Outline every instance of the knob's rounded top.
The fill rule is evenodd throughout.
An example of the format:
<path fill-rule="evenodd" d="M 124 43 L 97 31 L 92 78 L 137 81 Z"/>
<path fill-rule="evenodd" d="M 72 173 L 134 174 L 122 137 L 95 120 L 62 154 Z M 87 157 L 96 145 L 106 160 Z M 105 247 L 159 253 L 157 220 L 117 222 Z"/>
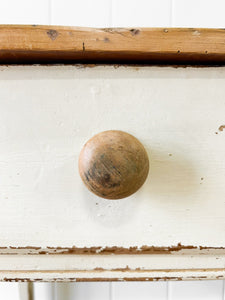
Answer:
<path fill-rule="evenodd" d="M 90 191 L 99 196 L 108 199 L 119 199 L 127 197 L 136 192 L 144 183 L 147 177 L 149 169 L 149 162 L 147 153 L 142 144 L 133 136 L 125 132 L 116 130 L 111 130 L 102 132 L 94 136 L 86 143 L 81 151 L 79 159 L 79 170 L 81 178 Z"/>

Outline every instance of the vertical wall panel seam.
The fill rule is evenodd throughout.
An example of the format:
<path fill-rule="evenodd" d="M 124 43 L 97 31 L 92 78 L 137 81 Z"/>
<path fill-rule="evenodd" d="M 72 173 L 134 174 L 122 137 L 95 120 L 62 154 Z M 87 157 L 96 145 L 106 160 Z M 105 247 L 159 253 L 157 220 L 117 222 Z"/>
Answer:
<path fill-rule="evenodd" d="M 171 293 L 171 288 L 172 290 L 171 283 L 170 281 L 169 281 L 167 281 L 167 300 L 172 300 Z"/>
<path fill-rule="evenodd" d="M 113 0 L 108 0 L 109 2 L 109 27 L 112 27 L 113 23 Z"/>
<path fill-rule="evenodd" d="M 225 300 L 225 280 L 223 280 L 223 285 L 222 296 L 222 300 Z"/>
<path fill-rule="evenodd" d="M 57 290 L 56 286 L 57 282 L 53 282 L 52 287 L 52 299 L 50 300 L 57 300 L 58 298 L 57 294 Z"/>
<path fill-rule="evenodd" d="M 170 26 L 173 27 L 174 27 L 175 20 L 174 19 L 174 4 L 175 6 L 174 0 L 170 0 Z"/>
<path fill-rule="evenodd" d="M 110 293 L 109 292 L 110 297 L 109 300 L 113 300 L 114 298 L 113 293 L 114 283 L 112 282 L 110 282 L 110 287 L 109 285 Z"/>
<path fill-rule="evenodd" d="M 49 25 L 52 25 L 52 0 L 48 0 L 48 19 Z"/>

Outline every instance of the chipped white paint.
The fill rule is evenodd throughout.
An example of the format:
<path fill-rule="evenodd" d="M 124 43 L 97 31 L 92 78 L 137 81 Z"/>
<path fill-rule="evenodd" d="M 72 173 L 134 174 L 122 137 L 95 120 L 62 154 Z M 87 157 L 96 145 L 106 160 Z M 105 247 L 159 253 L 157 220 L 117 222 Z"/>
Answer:
<path fill-rule="evenodd" d="M 198 30 L 194 30 L 196 31 L 193 31 L 193 35 L 196 36 L 200 36 L 201 34 Z"/>
<path fill-rule="evenodd" d="M 0 264 L 1 268 L 0 275 L 0 280 L 11 281 L 24 281 L 28 280 L 47 281 L 57 281 L 96 280 L 144 280 L 148 281 L 157 280 L 186 280 L 225 279 L 225 268 L 220 267 L 225 265 L 225 255 L 217 256 L 207 255 L 209 256 L 173 255 L 117 255 L 113 256 L 107 255 L 41 255 L 33 256 L 9 255 L 5 256 L 3 254 L 0 258 Z"/>
<path fill-rule="evenodd" d="M 225 132 L 217 130 L 225 121 L 225 68 L 201 68 L 121 67 L 117 68 L 106 66 L 92 68 L 77 66 L 1 66 L 0 71 L 0 193 L 1 200 L 0 221 L 0 246 L 80 247 L 105 246 L 129 247 L 134 246 L 169 246 L 177 244 L 214 247 L 225 247 L 225 200 L 225 157 Z M 101 199 L 87 191 L 79 177 L 77 163 L 79 153 L 84 143 L 94 134 L 109 129 L 123 130 L 136 136 L 145 146 L 150 158 L 150 173 L 146 183 L 134 196 L 118 201 Z M 211 268 L 225 268 L 224 257 L 225 253 L 221 250 L 222 259 L 215 259 L 215 254 L 208 257 L 212 260 Z M 180 269 L 195 267 L 197 263 L 182 255 Z M 14 256 L 0 256 L 0 269 L 6 268 L 3 260 Z M 159 255 L 155 259 L 159 268 L 166 268 Z M 87 259 L 79 258 L 83 269 L 87 268 Z M 74 259 L 67 256 L 68 264 L 63 264 L 62 269 L 66 269 Z M 38 269 L 40 256 L 31 256 Z M 207 269 L 207 255 L 202 258 L 202 267 Z M 153 257 L 144 255 L 142 259 L 153 263 Z M 108 260 L 114 265 L 117 256 L 108 256 Z M 99 268 L 103 263 L 103 256 L 99 256 Z M 129 258 L 127 265 L 129 266 L 133 258 Z M 54 268 L 58 268 L 56 260 Z"/>
<path fill-rule="evenodd" d="M 21 270 L 27 271 L 31 270 L 36 271 L 43 271 L 47 270 L 52 271 L 56 270 L 61 271 L 67 270 L 68 271 L 89 271 L 98 269 L 100 267 L 105 270 L 110 270 L 123 269 L 123 271 L 129 271 L 133 272 L 140 267 L 139 271 L 144 273 L 148 270 L 169 270 L 190 269 L 201 270 L 205 268 L 213 270 L 223 268 L 225 265 L 225 255 L 166 255 L 160 254 L 158 255 L 31 255 L 0 255 L 0 262 L 1 270 L 9 271 L 13 270 L 17 272 Z M 126 270 L 128 268 L 131 270 Z"/>
<path fill-rule="evenodd" d="M 108 281 L 151 281 L 174 280 L 221 280 L 225 278 L 225 274 L 224 270 L 217 271 L 213 270 L 203 271 L 188 270 L 168 271 L 149 271 L 144 273 L 136 272 L 123 272 L 115 271 L 117 272 L 106 271 L 94 272 L 96 271 L 80 272 L 72 271 L 62 272 L 57 270 L 53 272 L 48 271 L 46 272 L 34 272 L 30 271 L 26 272 L 21 271 L 19 272 L 1 271 L 0 276 L 0 280 L 3 281 L 17 282 L 20 281 L 36 281 L 40 282 L 45 281 L 57 281 L 61 282 L 68 281 Z"/>

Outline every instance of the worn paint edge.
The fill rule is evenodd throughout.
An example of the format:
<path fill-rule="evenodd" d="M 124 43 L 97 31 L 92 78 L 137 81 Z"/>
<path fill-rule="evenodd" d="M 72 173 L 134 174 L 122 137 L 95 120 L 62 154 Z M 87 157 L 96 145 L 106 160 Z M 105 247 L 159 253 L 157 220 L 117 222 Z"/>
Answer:
<path fill-rule="evenodd" d="M 5 255 L 9 254 L 11 255 L 15 254 L 34 255 L 55 255 L 64 254 L 85 255 L 94 255 L 99 254 L 108 255 L 112 254 L 116 255 L 129 254 L 135 255 L 150 254 L 179 254 L 177 253 L 186 254 L 225 254 L 225 247 L 196 246 L 187 245 L 183 245 L 179 243 L 175 246 L 150 246 L 144 245 L 140 247 L 134 246 L 128 248 L 115 246 L 111 247 L 106 246 L 104 247 L 99 246 L 91 247 L 78 247 L 74 246 L 70 247 L 49 247 L 51 246 L 44 247 L 32 246 L 16 247 L 12 246 L 6 247 L 0 247 L 0 255 Z"/>
<path fill-rule="evenodd" d="M 37 273 L 41 273 L 52 274 L 56 273 L 67 274 L 72 274 L 74 273 L 79 274 L 83 273 L 84 274 L 90 273 L 95 274 L 101 274 L 106 272 L 115 273 L 138 273 L 142 274 L 147 273 L 163 273 L 172 273 L 178 272 L 187 273 L 191 271 L 196 273 L 199 272 L 225 272 L 225 267 L 223 268 L 208 268 L 176 269 L 178 268 L 170 269 L 153 269 L 135 268 L 131 268 L 127 267 L 121 268 L 113 268 L 109 269 L 98 267 L 97 267 L 93 269 L 68 269 L 64 270 L 58 269 L 57 270 L 51 269 L 42 269 L 36 270 L 38 269 L 14 270 L 8 270 L 0 269 L 0 274 L 5 273 L 33 273 L 31 274 Z"/>
<path fill-rule="evenodd" d="M 147 277 L 145 273 L 141 272 L 135 276 L 129 273 L 131 271 L 127 271 L 124 273 L 118 272 L 114 276 L 112 270 L 107 270 L 95 273 L 92 270 L 88 271 L 86 276 L 82 274 L 79 275 L 78 271 L 60 271 L 56 270 L 54 271 L 39 271 L 35 270 L 27 271 L 0 271 L 0 281 L 11 282 L 34 282 L 32 281 L 41 282 L 49 281 L 56 282 L 65 282 L 72 281 L 70 282 L 95 281 L 156 281 L 179 280 L 221 280 L 225 279 L 225 268 L 221 269 L 191 269 L 169 270 L 148 270 L 149 274 Z M 105 272 L 110 272 L 112 276 L 106 276 Z"/>
<path fill-rule="evenodd" d="M 89 69 L 101 67 L 107 67 L 109 66 L 115 69 L 124 68 L 134 68 L 137 70 L 141 69 L 139 68 L 155 67 L 164 68 L 168 68 L 168 67 L 176 69 L 183 68 L 183 69 L 188 68 L 196 69 L 203 68 L 203 69 L 208 68 L 221 68 L 225 67 L 225 62 L 216 64 L 217 63 L 203 63 L 201 62 L 193 64 L 188 63 L 180 64 L 173 64 L 169 62 L 157 63 L 151 62 L 153 63 L 139 63 L 135 62 L 123 63 L 104 62 L 100 63 L 75 63 L 71 62 L 65 63 L 67 62 L 55 63 L 28 63 L 12 64 L 14 63 L 9 64 L 1 63 L 0 61 L 0 67 L 7 67 L 5 68 L 14 67 L 31 67 L 29 66 L 38 67 L 55 67 L 72 66 L 77 68 L 78 69 Z"/>

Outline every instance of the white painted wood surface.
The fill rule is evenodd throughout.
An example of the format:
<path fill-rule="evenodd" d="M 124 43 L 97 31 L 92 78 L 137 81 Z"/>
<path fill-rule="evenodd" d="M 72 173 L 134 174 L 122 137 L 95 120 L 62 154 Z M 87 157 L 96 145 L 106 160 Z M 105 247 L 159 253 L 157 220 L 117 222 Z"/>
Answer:
<path fill-rule="evenodd" d="M 222 279 L 225 275 L 225 249 L 188 249 L 175 252 L 171 254 L 147 255 L 39 255 L 23 256 L 30 251 L 37 254 L 42 250 L 13 249 L 8 247 L 56 247 L 86 247 L 101 246 L 100 252 L 106 247 L 157 246 L 164 247 L 173 246 L 178 244 L 220 248 L 225 246 L 224 228 L 225 188 L 224 132 L 217 129 L 224 124 L 225 94 L 224 84 L 225 68 L 120 67 L 109 66 L 85 67 L 79 66 L 1 66 L 0 71 L 0 117 L 2 121 L 0 128 L 1 141 L 0 154 L 0 176 L 2 180 L 0 184 L 2 207 L 0 213 L 0 241 L 2 253 L 12 253 L 0 257 L 0 279 L 11 280 L 18 279 L 71 280 L 90 278 L 132 279 L 132 278 L 148 280 L 181 278 L 186 279 Z M 117 129 L 126 131 L 136 136 L 145 146 L 150 158 L 150 174 L 144 186 L 134 195 L 125 199 L 115 201 L 102 199 L 90 193 L 83 184 L 78 174 L 77 163 L 79 153 L 84 143 L 94 134 L 109 129 Z M 13 253 L 21 253 L 15 257 Z"/>
<path fill-rule="evenodd" d="M 44 24 L 42 25 L 47 24 L 49 23 L 50 15 L 49 11 L 50 7 L 48 1 L 44 0 L 33 1 L 27 0 L 21 0 L 17 1 L 13 0 L 8 0 L 6 1 L 1 1 L 0 18 L 0 24 Z"/>
<path fill-rule="evenodd" d="M 208 281 L 206 286 L 205 282 L 189 282 L 185 281 L 187 282 L 180 282 L 177 284 L 178 282 L 170 282 L 170 296 L 169 294 L 170 299 L 178 300 L 182 299 L 186 300 L 193 299 L 206 299 L 211 300 L 224 299 L 224 287 L 221 283 L 223 282 L 217 281 Z"/>
<path fill-rule="evenodd" d="M 19 283 L 19 295 L 20 299 L 27 300 L 34 300 L 34 289 L 33 282 L 22 282 L 24 283 Z"/>
<path fill-rule="evenodd" d="M 128 247 L 133 246 L 173 246 L 178 244 L 213 247 L 225 247 L 225 230 L 224 208 L 225 185 L 224 132 L 217 130 L 224 123 L 225 95 L 224 83 L 225 68 L 192 68 L 122 67 L 118 68 L 108 67 L 83 68 L 78 66 L 54 66 L 50 67 L 38 66 L 12 66 L 0 68 L 0 101 L 1 133 L 0 166 L 2 207 L 0 213 L 1 246 L 81 247 L 106 246 Z M 131 197 L 118 201 L 102 199 L 90 193 L 81 182 L 77 168 L 78 155 L 84 143 L 95 134 L 108 129 L 124 130 L 136 136 L 145 146 L 150 158 L 150 171 L 148 179 L 142 188 Z"/>
<path fill-rule="evenodd" d="M 208 1 L 200 0 L 197 2 L 193 0 L 185 1 L 187 0 L 172 0 L 172 4 L 171 9 L 172 9 L 171 22 L 173 27 L 196 27 L 203 28 L 201 27 L 212 28 L 224 28 L 225 24 L 224 21 L 224 17 L 223 13 L 225 8 L 225 1 L 221 0 Z"/>
<path fill-rule="evenodd" d="M 58 300 L 61 298 L 57 297 L 57 293 L 55 288 L 55 284 L 54 283 L 50 283 L 44 282 L 45 283 L 39 282 L 35 283 L 33 283 L 34 290 L 33 294 L 34 298 L 34 300 Z M 67 298 L 67 294 L 64 293 L 64 300 L 68 300 Z M 23 282 L 24 283 L 20 283 L 20 285 L 27 284 Z M 62 284 L 58 286 L 61 288 Z M 22 300 L 23 300 L 22 296 L 21 299 Z M 13 284 L 15 284 L 14 282 Z"/>
<path fill-rule="evenodd" d="M 2 299 L 11 300 L 21 300 L 18 287 L 18 283 L 12 283 L 14 284 L 7 282 L 1 282 L 0 285 L 0 290 Z"/>
<path fill-rule="evenodd" d="M 99 255 L 98 257 L 90 255 L 84 255 L 80 256 L 72 255 L 40 255 L 36 256 L 18 255 L 8 255 L 1 260 L 1 265 L 0 280 L 13 282 L 22 281 L 36 281 L 40 282 L 47 281 L 64 282 L 69 281 L 73 282 L 88 281 L 143 281 L 148 282 L 152 281 L 173 280 L 221 280 L 225 278 L 224 262 L 225 258 L 223 254 L 212 259 L 208 256 L 203 256 L 201 260 L 198 255 L 193 261 L 191 255 L 181 256 L 166 255 L 168 256 L 158 255 L 143 255 L 141 261 L 138 255 L 127 255 L 109 256 Z M 201 263 L 196 263 L 200 260 Z"/>

